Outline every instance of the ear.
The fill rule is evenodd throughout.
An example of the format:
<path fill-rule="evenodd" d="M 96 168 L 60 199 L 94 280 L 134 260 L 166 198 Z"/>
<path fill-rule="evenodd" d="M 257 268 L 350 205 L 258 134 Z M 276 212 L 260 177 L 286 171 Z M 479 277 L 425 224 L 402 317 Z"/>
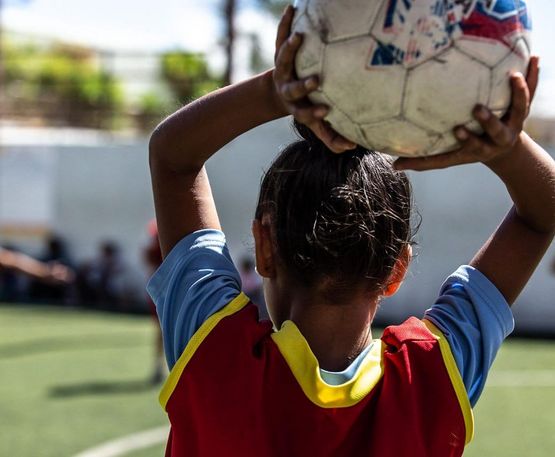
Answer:
<path fill-rule="evenodd" d="M 401 253 L 395 264 L 391 274 L 388 280 L 388 284 L 384 290 L 382 295 L 388 297 L 394 295 L 399 289 L 406 275 L 412 256 L 412 247 L 408 243 Z"/>
<path fill-rule="evenodd" d="M 263 277 L 267 278 L 271 278 L 275 277 L 276 272 L 273 246 L 270 227 L 269 224 L 259 220 L 254 220 L 252 224 L 252 230 L 255 243 L 255 256 L 257 272 Z"/>

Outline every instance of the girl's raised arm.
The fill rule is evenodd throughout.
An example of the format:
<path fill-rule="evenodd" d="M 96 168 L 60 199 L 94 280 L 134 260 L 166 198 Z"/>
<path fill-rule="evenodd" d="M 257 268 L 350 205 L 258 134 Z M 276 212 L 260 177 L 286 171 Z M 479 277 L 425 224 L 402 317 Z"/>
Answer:
<path fill-rule="evenodd" d="M 272 72 L 270 71 L 243 82 L 218 90 L 184 107 L 166 119 L 157 127 L 152 135 L 149 146 L 151 175 L 161 248 L 164 256 L 168 254 L 175 244 L 188 234 L 201 229 L 209 228 L 220 229 L 220 226 L 204 164 L 216 151 L 236 137 L 256 126 L 286 114 L 272 98 L 273 90 Z"/>
<path fill-rule="evenodd" d="M 318 87 L 317 77 L 311 77 L 301 80 L 296 79 L 293 67 L 295 54 L 303 40 L 297 35 L 289 37 L 294 11 L 293 7 L 287 7 L 278 28 L 276 43 L 276 68 L 237 84 L 218 90 L 182 108 L 162 122 L 152 134 L 149 147 L 151 172 L 161 248 L 164 256 L 186 235 L 200 229 L 209 228 L 219 229 L 220 226 L 204 164 L 220 148 L 241 134 L 259 125 L 291 113 L 314 129 L 331 148 L 340 152 L 355 146 L 325 126 L 322 120 L 327 113 L 326 107 L 313 105 L 307 99 L 308 94 Z"/>
<path fill-rule="evenodd" d="M 487 277 L 504 296 L 510 305 L 514 302 L 530 278 L 555 236 L 555 160 L 522 131 L 524 121 L 529 112 L 530 104 L 537 86 L 539 73 L 538 58 L 532 57 L 527 80 L 520 73 L 512 76 L 513 95 L 511 109 L 501 121 L 485 107 L 477 107 L 473 113 L 485 132 L 484 136 L 478 136 L 460 126 L 455 132 L 463 146 L 457 151 L 425 158 L 398 159 L 395 166 L 399 169 L 428 170 L 481 161 L 503 181 L 514 203 L 513 207 L 496 231 L 478 252 L 470 263 Z"/>

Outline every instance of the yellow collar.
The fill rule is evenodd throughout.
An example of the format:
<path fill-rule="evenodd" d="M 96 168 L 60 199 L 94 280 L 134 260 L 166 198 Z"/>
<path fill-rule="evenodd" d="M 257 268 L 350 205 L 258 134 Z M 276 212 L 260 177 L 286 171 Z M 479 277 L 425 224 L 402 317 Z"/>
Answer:
<path fill-rule="evenodd" d="M 349 381 L 343 384 L 335 386 L 325 383 L 320 374 L 320 368 L 317 360 L 306 340 L 297 327 L 292 321 L 286 321 L 278 332 L 272 333 L 272 338 L 291 370 L 293 374 L 306 396 L 315 404 L 324 408 L 340 408 L 353 406 L 362 400 L 371 391 L 381 378 L 383 374 L 383 364 L 382 359 L 383 345 L 381 340 L 375 340 L 372 347 L 358 368 L 353 378 Z"/>

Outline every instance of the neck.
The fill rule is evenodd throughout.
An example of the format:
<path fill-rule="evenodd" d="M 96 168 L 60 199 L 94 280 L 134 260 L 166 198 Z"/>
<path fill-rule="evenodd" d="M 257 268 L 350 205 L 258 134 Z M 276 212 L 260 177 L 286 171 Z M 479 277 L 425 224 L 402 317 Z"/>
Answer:
<path fill-rule="evenodd" d="M 295 323 L 307 341 L 322 368 L 329 371 L 340 371 L 346 368 L 359 353 L 370 344 L 372 339 L 371 332 L 371 323 L 377 307 L 377 298 L 371 299 L 365 293 L 345 303 L 337 304 L 331 304 L 312 298 L 298 296 L 291 299 L 289 310 L 289 319 Z"/>

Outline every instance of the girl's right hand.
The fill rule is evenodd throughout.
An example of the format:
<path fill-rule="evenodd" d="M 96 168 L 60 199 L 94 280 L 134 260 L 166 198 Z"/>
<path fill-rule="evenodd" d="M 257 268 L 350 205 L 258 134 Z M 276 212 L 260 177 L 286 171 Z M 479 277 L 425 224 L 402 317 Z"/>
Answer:
<path fill-rule="evenodd" d="M 502 161 L 510 160 L 510 153 L 522 146 L 522 139 L 526 137 L 523 131 L 524 123 L 530 111 L 530 106 L 537 88 L 539 76 L 539 60 L 538 56 L 531 56 L 527 77 L 517 73 L 512 75 L 510 80 L 512 88 L 512 101 L 508 112 L 500 119 L 493 114 L 491 110 L 482 105 L 477 105 L 473 111 L 473 115 L 485 133 L 481 135 L 475 134 L 463 126 L 459 126 L 454 130 L 454 134 L 461 143 L 461 147 L 453 151 L 432 156 L 409 158 L 399 158 L 395 163 L 395 168 L 399 170 L 408 170 L 423 171 L 437 169 L 441 169 L 458 165 L 480 162 L 485 164 L 491 168 Z"/>
<path fill-rule="evenodd" d="M 336 132 L 324 119 L 330 108 L 323 104 L 315 105 L 309 100 L 308 95 L 319 88 L 319 78 L 315 75 L 302 79 L 298 79 L 295 73 L 294 64 L 296 55 L 302 43 L 302 36 L 297 33 L 291 35 L 291 27 L 295 11 L 292 6 L 288 6 L 279 23 L 276 41 L 275 68 L 273 74 L 274 84 L 277 95 L 285 110 L 294 116 L 296 120 L 308 126 L 321 141 L 332 151 L 336 153 L 341 153 L 355 148 L 356 144 Z"/>

